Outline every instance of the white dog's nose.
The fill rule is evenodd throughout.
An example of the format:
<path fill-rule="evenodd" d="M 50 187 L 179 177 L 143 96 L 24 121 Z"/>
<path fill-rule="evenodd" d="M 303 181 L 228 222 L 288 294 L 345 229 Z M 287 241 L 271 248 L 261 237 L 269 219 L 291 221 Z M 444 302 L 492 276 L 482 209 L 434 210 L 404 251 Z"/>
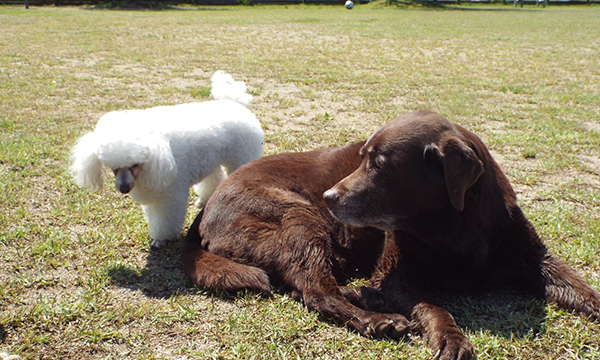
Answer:
<path fill-rule="evenodd" d="M 115 171 L 115 181 L 116 187 L 121 193 L 126 194 L 130 192 L 133 188 L 135 179 L 132 173 L 129 168 L 120 168 Z"/>

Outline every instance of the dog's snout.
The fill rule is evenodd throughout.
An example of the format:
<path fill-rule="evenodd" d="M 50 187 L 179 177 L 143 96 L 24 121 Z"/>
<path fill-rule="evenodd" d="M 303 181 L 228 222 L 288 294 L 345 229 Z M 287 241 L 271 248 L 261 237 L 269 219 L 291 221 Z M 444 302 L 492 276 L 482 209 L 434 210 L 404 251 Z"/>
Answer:
<path fill-rule="evenodd" d="M 135 180 L 134 176 L 129 169 L 122 168 L 115 170 L 115 181 L 116 187 L 121 193 L 126 194 L 130 192 L 133 188 Z"/>
<path fill-rule="evenodd" d="M 323 195 L 323 197 L 326 203 L 330 208 L 334 206 L 339 200 L 340 197 L 338 191 L 337 191 L 333 189 L 328 189 L 330 190 L 325 191 Z"/>

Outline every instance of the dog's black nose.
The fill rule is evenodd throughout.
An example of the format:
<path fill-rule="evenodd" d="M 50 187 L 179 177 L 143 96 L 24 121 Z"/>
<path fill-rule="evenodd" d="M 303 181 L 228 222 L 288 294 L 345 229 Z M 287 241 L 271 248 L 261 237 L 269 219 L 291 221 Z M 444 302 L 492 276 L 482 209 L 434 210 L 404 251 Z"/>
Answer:
<path fill-rule="evenodd" d="M 332 189 L 330 189 L 325 192 L 324 191 L 323 197 L 325 201 L 330 208 L 334 206 L 339 200 L 339 195 L 337 191 Z"/>
<path fill-rule="evenodd" d="M 135 178 L 130 169 L 128 168 L 119 168 L 114 170 L 115 174 L 115 183 L 116 187 L 121 193 L 126 194 L 130 192 L 133 188 L 135 184 Z"/>
<path fill-rule="evenodd" d="M 129 184 L 123 184 L 123 183 L 118 185 L 118 189 L 121 193 L 126 194 L 130 192 L 132 188 Z"/>

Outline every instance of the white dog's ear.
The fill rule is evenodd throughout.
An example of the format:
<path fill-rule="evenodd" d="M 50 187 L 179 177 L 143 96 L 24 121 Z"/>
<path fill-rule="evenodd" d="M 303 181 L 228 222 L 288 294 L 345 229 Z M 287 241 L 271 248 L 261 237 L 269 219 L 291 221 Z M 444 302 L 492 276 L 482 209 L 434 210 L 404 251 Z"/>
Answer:
<path fill-rule="evenodd" d="M 72 150 L 72 163 L 70 167 L 70 170 L 78 186 L 83 187 L 95 192 L 102 188 L 104 176 L 104 171 L 102 165 L 97 155 L 98 144 L 97 135 L 94 133 L 88 133 L 79 139 Z"/>
<path fill-rule="evenodd" d="M 141 182 L 147 187 L 154 190 L 160 190 L 170 185 L 177 173 L 177 166 L 170 147 L 169 141 L 164 136 L 156 134 L 148 134 L 146 139 L 144 139 L 148 150 L 150 151 L 149 157 L 143 165 L 144 174 L 135 180 Z"/>

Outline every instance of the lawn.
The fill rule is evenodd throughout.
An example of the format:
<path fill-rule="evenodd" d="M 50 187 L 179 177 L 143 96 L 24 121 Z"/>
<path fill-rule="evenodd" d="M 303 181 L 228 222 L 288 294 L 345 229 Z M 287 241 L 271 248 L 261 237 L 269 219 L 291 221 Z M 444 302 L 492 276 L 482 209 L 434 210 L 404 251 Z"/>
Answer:
<path fill-rule="evenodd" d="M 267 300 L 249 292 L 230 294 L 192 287 L 181 271 L 178 243 L 158 251 L 150 251 L 148 229 L 140 207 L 116 191 L 111 181 L 97 194 L 77 187 L 68 174 L 70 148 L 79 136 L 92 129 L 99 116 L 108 111 L 207 100 L 211 74 L 223 69 L 246 83 L 254 95 L 253 110 L 264 126 L 266 154 L 308 150 L 363 139 L 394 116 L 417 109 L 432 109 L 473 131 L 485 141 L 515 187 L 521 205 L 553 253 L 566 260 L 596 288 L 600 288 L 600 6 L 562 6 L 514 8 L 510 5 L 463 5 L 457 10 L 408 9 L 369 4 L 346 10 L 341 6 L 275 6 L 195 7 L 166 11 L 113 11 L 50 7 L 26 9 L 0 6 L 0 236 L 0 351 L 35 359 L 430 359 L 425 340 L 415 334 L 402 341 L 366 339 L 338 324 L 324 320 L 282 292 Z M 500 291 L 471 297 L 446 297 L 441 299 L 474 344 L 479 359 L 600 359 L 600 324 L 535 301 L 517 293 Z M 198 211 L 190 206 L 187 225 Z"/>

